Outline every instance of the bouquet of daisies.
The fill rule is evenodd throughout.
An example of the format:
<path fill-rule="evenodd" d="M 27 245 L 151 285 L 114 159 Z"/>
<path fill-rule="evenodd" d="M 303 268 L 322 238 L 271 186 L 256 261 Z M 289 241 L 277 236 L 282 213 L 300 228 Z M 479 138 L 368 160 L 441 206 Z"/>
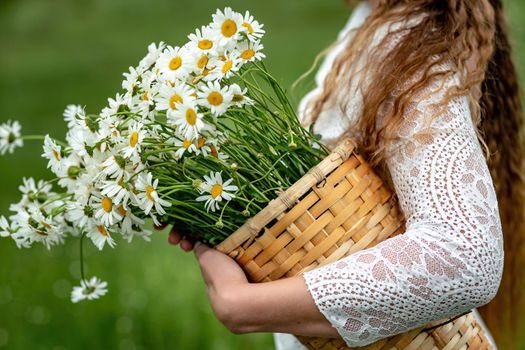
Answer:
<path fill-rule="evenodd" d="M 62 244 L 66 238 L 78 239 L 82 249 L 82 240 L 89 239 L 98 249 L 115 246 L 117 237 L 130 241 L 137 236 L 148 240 L 151 233 L 147 228 L 147 221 L 173 223 L 189 235 L 213 245 L 222 241 L 326 156 L 327 150 L 310 131 L 303 129 L 283 89 L 267 71 L 262 61 L 265 57 L 261 40 L 265 32 L 262 25 L 247 12 L 244 16 L 227 8 L 214 14 L 212 22 L 189 35 L 188 42 L 181 46 L 170 46 L 163 43 L 149 45 L 146 57 L 124 74 L 122 89 L 99 114 L 89 114 L 82 106 L 68 105 L 63 115 L 69 130 L 63 141 L 48 135 L 44 137 L 43 154 L 55 178 L 47 181 L 23 180 L 21 200 L 9 208 L 14 213 L 8 219 L 0 216 L 0 235 L 13 239 L 19 247 L 27 248 L 39 243 L 49 248 Z M 20 136 L 21 127 L 16 121 L 0 124 L 0 153 L 12 152 L 26 140 L 39 138 L 35 136 Z M 86 279 L 82 268 L 81 286 L 75 288 L 72 294 L 73 302 L 97 297 L 105 293 L 107 284 L 95 278 Z"/>

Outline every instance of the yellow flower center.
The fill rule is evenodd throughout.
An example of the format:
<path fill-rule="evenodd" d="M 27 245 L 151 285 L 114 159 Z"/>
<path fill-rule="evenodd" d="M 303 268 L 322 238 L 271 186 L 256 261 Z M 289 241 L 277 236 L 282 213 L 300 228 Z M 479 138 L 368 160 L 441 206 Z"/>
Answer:
<path fill-rule="evenodd" d="M 169 101 L 169 105 L 172 110 L 175 110 L 176 108 L 176 103 L 182 103 L 183 101 L 182 97 L 180 95 L 176 94 L 175 94 L 171 96 Z"/>
<path fill-rule="evenodd" d="M 216 91 L 214 91 L 210 93 L 207 98 L 208 101 L 211 105 L 216 106 L 220 105 L 223 101 L 223 97 L 221 93 Z"/>
<path fill-rule="evenodd" d="M 192 141 L 188 139 L 185 139 L 182 143 L 182 147 L 186 149 L 187 149 L 192 145 Z"/>
<path fill-rule="evenodd" d="M 205 56 L 200 57 L 197 63 L 198 68 L 202 69 L 203 68 L 206 66 L 209 60 L 207 56 L 203 55 Z"/>
<path fill-rule="evenodd" d="M 102 198 L 101 205 L 104 211 L 108 213 L 112 211 L 112 200 L 108 197 Z"/>
<path fill-rule="evenodd" d="M 129 143 L 131 147 L 135 147 L 137 144 L 139 139 L 139 135 L 137 131 L 133 131 L 131 135 L 130 136 Z"/>
<path fill-rule="evenodd" d="M 198 148 L 202 148 L 205 145 L 206 139 L 205 137 L 199 137 L 197 142 L 197 146 Z"/>
<path fill-rule="evenodd" d="M 254 30 L 250 23 L 246 22 L 245 22 L 241 25 L 246 28 L 249 34 L 251 34 L 255 31 Z"/>
<path fill-rule="evenodd" d="M 55 159 L 60 161 L 61 157 L 59 152 L 57 150 L 53 149 L 52 148 L 52 153 Z"/>
<path fill-rule="evenodd" d="M 212 143 L 210 146 L 210 150 L 213 157 L 218 158 L 218 152 L 214 145 Z"/>
<path fill-rule="evenodd" d="M 122 216 L 126 216 L 127 212 L 127 211 L 124 207 L 123 205 L 120 205 L 117 209 L 120 215 Z"/>
<path fill-rule="evenodd" d="M 213 46 L 213 42 L 207 39 L 203 39 L 198 42 L 198 47 L 202 50 L 208 50 L 212 48 Z"/>
<path fill-rule="evenodd" d="M 229 61 L 226 61 L 222 67 L 221 71 L 223 72 L 221 73 L 227 73 L 232 68 L 233 62 L 232 60 L 227 60 Z"/>
<path fill-rule="evenodd" d="M 144 101 L 148 101 L 149 100 L 149 96 L 147 91 L 145 91 L 142 96 L 142 97 Z"/>
<path fill-rule="evenodd" d="M 169 68 L 172 70 L 176 70 L 180 68 L 182 64 L 182 60 L 181 57 L 177 56 L 173 58 L 172 58 L 169 64 Z"/>
<path fill-rule="evenodd" d="M 212 187 L 211 191 L 211 195 L 213 199 L 217 198 L 223 191 L 222 185 L 220 184 L 216 184 Z"/>
<path fill-rule="evenodd" d="M 236 102 L 240 102 L 244 100 L 244 96 L 240 94 L 234 94 L 232 98 L 232 101 Z"/>
<path fill-rule="evenodd" d="M 146 195 L 149 200 L 153 202 L 155 202 L 155 199 L 153 197 L 153 192 L 155 192 L 155 190 L 153 186 L 149 185 L 146 188 Z"/>
<path fill-rule="evenodd" d="M 237 25 L 234 21 L 230 19 L 226 19 L 223 23 L 221 27 L 221 31 L 222 35 L 229 38 L 236 34 L 237 30 Z"/>
<path fill-rule="evenodd" d="M 194 109 L 190 108 L 188 108 L 186 112 L 185 117 L 187 123 L 192 126 L 195 126 L 197 119 L 197 115 Z"/>
<path fill-rule="evenodd" d="M 102 225 L 98 225 L 97 228 L 98 231 L 101 235 L 106 236 L 108 235 L 107 229 L 103 226 Z"/>
<path fill-rule="evenodd" d="M 251 49 L 247 49 L 241 53 L 241 58 L 246 59 L 244 60 L 248 60 L 250 59 L 255 55 L 255 51 Z"/>

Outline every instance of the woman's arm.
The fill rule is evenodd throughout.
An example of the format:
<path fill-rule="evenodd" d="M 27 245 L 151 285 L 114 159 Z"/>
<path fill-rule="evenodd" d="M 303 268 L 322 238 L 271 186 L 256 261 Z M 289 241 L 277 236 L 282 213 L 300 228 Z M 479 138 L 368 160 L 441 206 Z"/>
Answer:
<path fill-rule="evenodd" d="M 314 302 L 302 277 L 294 277 L 266 283 L 249 283 L 239 265 L 233 259 L 218 251 L 201 244 L 195 246 L 195 254 L 199 263 L 206 286 L 210 303 L 218 319 L 231 331 L 235 333 L 264 332 L 275 332 L 328 337 L 339 337 L 338 333 L 320 312 Z"/>

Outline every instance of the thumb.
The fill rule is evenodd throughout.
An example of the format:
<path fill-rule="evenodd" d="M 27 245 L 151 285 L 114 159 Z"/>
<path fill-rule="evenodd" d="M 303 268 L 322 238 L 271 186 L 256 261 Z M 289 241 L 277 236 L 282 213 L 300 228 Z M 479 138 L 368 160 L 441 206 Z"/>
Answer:
<path fill-rule="evenodd" d="M 212 278 L 213 274 L 209 271 L 213 269 L 213 253 L 213 249 L 200 242 L 196 242 L 194 248 L 194 252 L 202 274 L 205 284 L 209 287 L 213 287 L 213 283 Z"/>
<path fill-rule="evenodd" d="M 198 263 L 204 275 L 207 275 L 210 270 L 215 270 L 217 263 L 217 254 L 221 254 L 221 253 L 201 242 L 197 242 L 194 246 L 194 253 Z"/>
<path fill-rule="evenodd" d="M 203 257 L 204 253 L 212 249 L 213 248 L 211 248 L 199 241 L 198 241 L 194 244 L 194 248 L 193 249 L 196 257 L 199 262 L 200 263 Z"/>

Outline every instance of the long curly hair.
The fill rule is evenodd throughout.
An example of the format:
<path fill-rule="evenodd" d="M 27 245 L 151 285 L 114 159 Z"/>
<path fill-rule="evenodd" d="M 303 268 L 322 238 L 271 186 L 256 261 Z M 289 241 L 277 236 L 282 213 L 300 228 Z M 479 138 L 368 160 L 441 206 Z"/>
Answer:
<path fill-rule="evenodd" d="M 451 98 L 465 95 L 470 98 L 472 117 L 489 166 L 496 190 L 503 230 L 505 255 L 503 276 L 497 296 L 488 304 L 478 309 L 498 344 L 502 348 L 517 348 L 516 339 L 520 321 L 517 310 L 522 310 L 521 290 L 524 286 L 523 243 L 525 235 L 525 226 L 522 222 L 525 214 L 525 183 L 523 173 L 524 153 L 522 107 L 517 73 L 513 62 L 501 0 L 379 0 L 372 12 L 358 29 L 354 30 L 344 49 L 335 60 L 332 70 L 325 78 L 323 92 L 312 102 L 309 115 L 312 124 L 327 104 L 334 103 L 334 96 L 341 96 L 341 87 L 348 86 L 357 68 L 348 62 L 356 62 L 381 26 L 422 14 L 421 21 L 388 34 L 400 37 L 386 55 L 374 51 L 368 52 L 366 64 L 359 71 L 371 82 L 362 86 L 363 108 L 357 127 L 363 137 L 360 147 L 371 163 L 380 172 L 385 172 L 384 157 L 385 149 L 394 137 L 411 99 L 437 78 L 447 78 L 459 72 L 465 72 L 459 85 L 448 91 L 442 105 L 446 107 Z M 375 49 L 380 50 L 392 43 L 387 36 Z M 382 107 L 386 100 L 393 106 L 386 111 Z M 449 69 L 433 69 L 446 63 Z M 383 122 L 377 123 L 379 113 Z"/>

